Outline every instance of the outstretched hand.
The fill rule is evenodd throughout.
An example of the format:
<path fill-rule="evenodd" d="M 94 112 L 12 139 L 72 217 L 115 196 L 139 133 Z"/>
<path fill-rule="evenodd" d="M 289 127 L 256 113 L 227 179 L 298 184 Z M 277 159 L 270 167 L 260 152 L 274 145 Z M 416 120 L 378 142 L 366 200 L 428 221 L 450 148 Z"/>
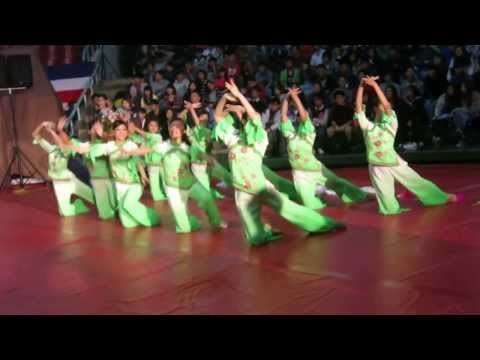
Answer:
<path fill-rule="evenodd" d="M 242 95 L 239 89 L 232 78 L 231 78 L 229 82 L 225 82 L 225 86 L 230 93 L 234 96 L 237 97 Z"/>
<path fill-rule="evenodd" d="M 57 124 L 57 129 L 58 131 L 62 131 L 65 127 L 65 125 L 67 121 L 67 120 L 66 116 L 61 116 L 58 121 Z"/>
<path fill-rule="evenodd" d="M 201 104 L 199 103 L 192 103 L 188 101 L 184 101 L 185 108 L 190 111 L 193 109 L 196 109 L 201 107 Z"/>
<path fill-rule="evenodd" d="M 232 95 L 228 93 L 226 93 L 223 95 L 225 99 L 231 102 L 238 102 L 237 98 L 236 98 Z"/>
<path fill-rule="evenodd" d="M 288 88 L 288 95 L 290 95 L 292 97 L 298 97 L 301 92 L 302 92 L 300 88 Z"/>
<path fill-rule="evenodd" d="M 364 83 L 370 86 L 374 86 L 379 78 L 379 76 L 373 76 L 375 77 L 369 76 L 367 76 L 362 79 L 362 80 Z"/>

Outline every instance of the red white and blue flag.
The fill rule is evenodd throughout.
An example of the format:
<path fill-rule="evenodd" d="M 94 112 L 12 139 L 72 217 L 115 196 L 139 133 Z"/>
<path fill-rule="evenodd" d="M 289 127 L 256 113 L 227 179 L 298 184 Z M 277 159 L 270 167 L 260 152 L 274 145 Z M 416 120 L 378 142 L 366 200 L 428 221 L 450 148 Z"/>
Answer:
<path fill-rule="evenodd" d="M 63 64 L 47 66 L 47 75 L 60 101 L 68 103 L 76 102 L 82 94 L 83 90 L 87 88 L 91 77 L 94 71 L 95 66 L 95 62 L 79 62 L 81 63 L 69 64 Z"/>

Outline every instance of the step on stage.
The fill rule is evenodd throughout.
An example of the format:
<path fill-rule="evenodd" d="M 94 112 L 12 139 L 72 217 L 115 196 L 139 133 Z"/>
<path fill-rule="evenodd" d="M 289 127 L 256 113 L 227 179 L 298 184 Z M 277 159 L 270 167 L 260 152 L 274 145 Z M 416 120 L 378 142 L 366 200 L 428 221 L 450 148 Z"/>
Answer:
<path fill-rule="evenodd" d="M 178 235 L 174 232 L 173 220 L 166 201 L 154 205 L 162 217 L 163 227 L 125 229 L 115 220 L 104 222 L 97 219 L 95 211 L 87 215 L 71 218 L 59 218 L 52 189 L 37 185 L 25 190 L 0 194 L 0 314 L 461 314 L 480 313 L 480 207 L 470 206 L 480 198 L 480 164 L 457 164 L 453 165 L 421 165 L 414 168 L 449 192 L 463 192 L 466 199 L 464 203 L 423 209 L 413 198 L 400 202 L 413 210 L 400 216 L 386 217 L 378 215 L 375 201 L 347 207 L 331 197 L 325 213 L 346 223 L 348 229 L 339 233 L 309 236 L 281 219 L 268 210 L 264 211 L 265 218 L 284 233 L 283 240 L 258 248 L 249 247 L 242 236 L 240 223 L 230 191 L 219 203 L 223 215 L 230 225 L 226 230 L 205 229 L 194 234 Z M 363 186 L 370 186 L 367 168 L 342 168 L 335 172 Z M 147 194 L 144 202 L 153 205 Z"/>

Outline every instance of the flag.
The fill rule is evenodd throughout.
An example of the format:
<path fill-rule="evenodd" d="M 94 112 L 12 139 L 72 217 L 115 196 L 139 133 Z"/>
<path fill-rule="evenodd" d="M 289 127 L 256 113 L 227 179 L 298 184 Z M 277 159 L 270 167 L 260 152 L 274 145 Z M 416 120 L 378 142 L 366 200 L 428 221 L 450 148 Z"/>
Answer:
<path fill-rule="evenodd" d="M 95 66 L 95 62 L 83 62 L 85 63 L 65 64 L 47 66 L 47 75 L 60 101 L 69 103 L 76 102 L 82 94 L 83 90 L 88 87 L 90 79 L 93 74 Z"/>

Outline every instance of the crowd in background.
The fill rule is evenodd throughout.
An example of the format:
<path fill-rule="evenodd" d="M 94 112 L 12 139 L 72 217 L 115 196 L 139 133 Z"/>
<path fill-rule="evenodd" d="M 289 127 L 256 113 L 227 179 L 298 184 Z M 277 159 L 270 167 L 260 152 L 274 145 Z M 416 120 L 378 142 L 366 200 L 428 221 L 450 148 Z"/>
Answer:
<path fill-rule="evenodd" d="M 279 131 L 281 103 L 289 87 L 300 87 L 302 92 L 301 96 L 316 129 L 315 151 L 319 154 L 358 153 L 364 151 L 362 135 L 353 115 L 353 98 L 360 79 L 366 75 L 379 75 L 381 86 L 397 115 L 399 126 L 396 145 L 399 151 L 410 151 L 448 146 L 461 148 L 480 144 L 480 72 L 479 61 L 480 49 L 478 45 L 371 46 L 353 45 L 336 46 L 328 45 L 236 46 L 180 46 L 146 45 L 138 47 L 131 69 L 131 85 L 111 99 L 101 94 L 94 94 L 94 105 L 88 116 L 134 120 L 143 128 L 150 118 L 159 120 L 163 137 L 168 137 L 168 124 L 183 108 L 185 100 L 203 103 L 200 110 L 209 115 L 209 126 L 214 126 L 213 109 L 225 90 L 225 82 L 232 77 L 261 116 L 269 137 L 267 156 L 285 156 L 286 144 Z M 290 116 L 295 124 L 298 115 L 292 110 Z M 369 106 L 367 93 L 367 115 L 373 119 Z"/>

